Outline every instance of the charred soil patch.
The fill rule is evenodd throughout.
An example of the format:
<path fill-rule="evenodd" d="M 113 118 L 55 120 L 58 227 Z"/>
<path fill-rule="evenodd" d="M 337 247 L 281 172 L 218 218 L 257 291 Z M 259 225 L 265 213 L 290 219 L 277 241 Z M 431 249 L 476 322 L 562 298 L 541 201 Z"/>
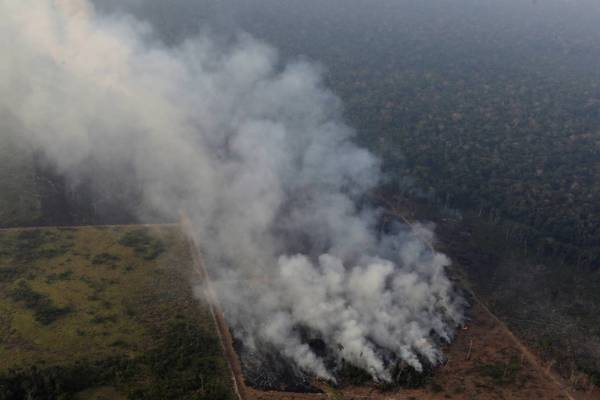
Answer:
<path fill-rule="evenodd" d="M 446 364 L 436 369 L 423 387 L 416 389 L 384 389 L 373 384 L 344 386 L 337 388 L 333 388 L 323 383 L 315 382 L 324 392 L 319 394 L 261 391 L 253 389 L 248 389 L 248 399 L 256 400 L 355 399 L 384 400 L 414 400 L 455 399 L 459 400 L 476 399 L 486 400 L 497 399 L 569 399 L 562 389 L 540 372 L 539 366 L 531 364 L 504 326 L 500 324 L 483 307 L 476 303 L 472 310 L 472 319 L 458 335 L 455 341 L 444 349 L 448 360 Z M 575 398 L 592 400 L 598 397 L 598 392 L 590 392 Z"/>

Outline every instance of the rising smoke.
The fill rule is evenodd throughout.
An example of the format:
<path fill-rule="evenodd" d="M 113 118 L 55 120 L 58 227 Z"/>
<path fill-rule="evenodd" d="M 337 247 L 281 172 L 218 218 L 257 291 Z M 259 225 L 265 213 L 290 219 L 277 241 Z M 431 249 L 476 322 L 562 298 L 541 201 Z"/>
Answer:
<path fill-rule="evenodd" d="M 282 66 L 273 49 L 249 36 L 240 36 L 235 43 L 226 46 L 206 35 L 189 39 L 173 48 L 156 41 L 150 27 L 129 16 L 100 16 L 85 0 L 1 0 L 0 5 L 0 96 L 1 132 L 16 131 L 55 163 L 61 172 L 75 179 L 83 175 L 93 180 L 120 179 L 124 189 L 134 186 L 141 189 L 146 207 L 173 219 L 182 208 L 189 213 L 215 283 L 220 301 L 230 325 L 248 348 L 260 351 L 258 343 L 269 343 L 303 370 L 330 379 L 336 372 L 306 344 L 301 332 L 310 331 L 345 360 L 370 372 L 376 380 L 390 380 L 390 366 L 399 359 L 420 370 L 423 359 L 435 364 L 442 359 L 435 337 L 449 340 L 462 318 L 462 305 L 444 271 L 449 259 L 423 245 L 422 236 L 432 239 L 431 231 L 422 226 L 386 235 L 376 232 L 377 210 L 356 204 L 379 182 L 379 162 L 373 155 L 351 143 L 354 132 L 342 122 L 340 101 L 324 87 L 318 70 L 304 61 Z"/>

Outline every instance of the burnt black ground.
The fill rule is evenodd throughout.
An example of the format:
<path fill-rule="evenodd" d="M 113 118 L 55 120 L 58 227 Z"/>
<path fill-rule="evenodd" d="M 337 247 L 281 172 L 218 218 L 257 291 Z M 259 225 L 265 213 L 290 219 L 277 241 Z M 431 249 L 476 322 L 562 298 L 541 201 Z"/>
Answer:
<path fill-rule="evenodd" d="M 234 339 L 234 348 L 240 359 L 246 384 L 254 389 L 302 393 L 315 393 L 322 392 L 311 383 L 312 378 L 308 376 L 294 366 L 292 362 L 281 355 L 275 349 L 265 345 L 261 346 L 260 350 L 256 352 L 249 350 L 240 340 Z"/>

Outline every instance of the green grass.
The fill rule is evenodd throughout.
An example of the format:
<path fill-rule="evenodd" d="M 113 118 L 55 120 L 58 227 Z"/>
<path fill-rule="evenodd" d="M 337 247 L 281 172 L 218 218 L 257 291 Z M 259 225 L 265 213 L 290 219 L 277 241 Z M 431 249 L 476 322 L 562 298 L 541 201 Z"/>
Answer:
<path fill-rule="evenodd" d="M 75 399 L 81 398 L 166 399 L 233 399 L 229 373 L 207 305 L 194 299 L 189 279 L 192 269 L 187 243 L 180 231 L 173 227 L 150 230 L 133 228 L 82 228 L 75 230 L 48 229 L 0 232 L 0 399 L 42 398 Z"/>
<path fill-rule="evenodd" d="M 120 238 L 119 243 L 124 246 L 130 247 L 134 249 L 137 255 L 146 260 L 153 260 L 165 251 L 165 245 L 161 240 L 151 236 L 144 229 L 137 229 L 126 233 Z"/>
<path fill-rule="evenodd" d="M 14 302 L 22 303 L 25 307 L 33 312 L 35 320 L 41 324 L 45 325 L 49 325 L 59 318 L 66 315 L 71 312 L 71 307 L 57 307 L 47 295 L 34 291 L 26 281 L 20 280 L 14 288 L 10 291 L 9 296 Z"/>
<path fill-rule="evenodd" d="M 21 272 L 19 268 L 11 266 L 5 266 L 1 268 L 0 269 L 0 282 L 8 282 L 12 281 L 17 278 L 20 274 Z"/>
<path fill-rule="evenodd" d="M 107 253 L 102 253 L 95 255 L 92 259 L 92 264 L 102 264 L 115 266 L 114 265 L 121 260 L 119 256 Z"/>
<path fill-rule="evenodd" d="M 3 254 L 11 256 L 17 261 L 24 261 L 31 262 L 40 259 L 50 259 L 62 256 L 69 252 L 73 246 L 71 234 L 64 234 L 50 230 L 41 230 L 35 229 L 31 230 L 22 230 L 9 240 L 5 240 L 0 245 L 4 247 Z"/>

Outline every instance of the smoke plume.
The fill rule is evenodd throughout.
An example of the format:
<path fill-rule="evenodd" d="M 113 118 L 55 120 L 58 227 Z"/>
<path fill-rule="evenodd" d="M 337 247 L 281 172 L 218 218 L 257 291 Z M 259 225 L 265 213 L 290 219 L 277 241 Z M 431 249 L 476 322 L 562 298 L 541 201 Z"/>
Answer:
<path fill-rule="evenodd" d="M 305 342 L 306 331 L 323 341 L 339 361 L 343 359 L 370 372 L 376 380 L 390 380 L 390 366 L 401 359 L 420 370 L 423 359 L 435 364 L 443 358 L 435 338 L 450 339 L 462 318 L 462 305 L 444 271 L 450 260 L 430 250 L 419 238 L 432 236 L 430 229 L 398 227 L 391 235 L 377 232 L 378 211 L 364 205 L 364 196 L 380 182 L 379 160 L 352 143 L 353 130 L 342 122 L 340 100 L 323 86 L 319 70 L 305 61 L 282 65 L 273 49 L 247 35 L 227 45 L 205 34 L 169 48 L 156 39 L 151 27 L 126 15 L 101 16 L 84 0 L 0 0 L 0 127 L 2 132 L 16 132 L 53 161 L 61 172 L 75 180 L 85 177 L 102 186 L 104 181 L 118 182 L 116 191 L 140 191 L 144 200 L 139 213 L 152 209 L 171 219 L 183 208 L 189 213 L 228 322 L 247 347 L 259 352 L 261 343 L 272 346 L 306 372 L 333 379 L 335 370 Z"/>

